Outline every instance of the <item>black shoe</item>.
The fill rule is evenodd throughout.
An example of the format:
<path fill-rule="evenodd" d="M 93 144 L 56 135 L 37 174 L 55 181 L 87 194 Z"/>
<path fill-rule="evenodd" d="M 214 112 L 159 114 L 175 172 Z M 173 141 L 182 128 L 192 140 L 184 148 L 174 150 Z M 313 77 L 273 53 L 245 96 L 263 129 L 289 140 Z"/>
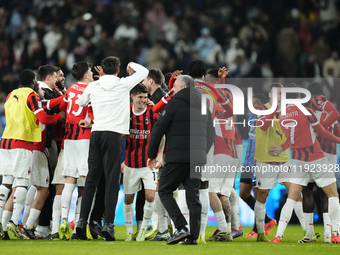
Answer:
<path fill-rule="evenodd" d="M 198 245 L 197 240 L 194 240 L 190 238 L 188 238 L 183 242 L 182 241 L 181 245 Z"/>
<path fill-rule="evenodd" d="M 105 223 L 103 227 L 102 233 L 105 238 L 106 241 L 115 241 L 116 239 L 114 233 L 114 225 L 111 223 Z"/>
<path fill-rule="evenodd" d="M 76 233 L 72 233 L 71 240 L 79 240 L 79 239 Z"/>
<path fill-rule="evenodd" d="M 57 232 L 53 234 L 49 234 L 46 238 L 43 239 L 47 240 L 51 240 L 49 241 L 54 240 L 59 240 L 59 233 Z"/>
<path fill-rule="evenodd" d="M 104 238 L 104 235 L 102 233 L 103 228 L 99 223 L 95 221 L 91 221 L 89 224 L 91 234 L 93 238 L 94 239 L 98 239 L 98 236 L 100 236 Z"/>
<path fill-rule="evenodd" d="M 184 240 L 188 237 L 192 235 L 191 234 L 187 228 L 185 226 L 185 228 L 178 230 L 176 230 L 172 237 L 168 240 L 166 244 L 175 244 L 179 243 L 179 242 Z"/>
<path fill-rule="evenodd" d="M 35 240 L 39 239 L 35 236 L 34 231 L 36 231 L 32 228 L 33 229 L 27 229 L 24 227 L 22 227 L 21 232 L 25 237 L 28 237 L 26 238 L 31 240 Z"/>
<path fill-rule="evenodd" d="M 4 233 L 4 235 L 1 239 L 0 237 L 0 240 L 10 240 L 10 238 L 7 231 L 2 232 Z"/>
<path fill-rule="evenodd" d="M 79 239 L 83 240 L 87 240 L 86 231 L 87 222 L 82 218 L 80 219 L 79 220 L 77 224 L 76 231 L 76 232 Z"/>

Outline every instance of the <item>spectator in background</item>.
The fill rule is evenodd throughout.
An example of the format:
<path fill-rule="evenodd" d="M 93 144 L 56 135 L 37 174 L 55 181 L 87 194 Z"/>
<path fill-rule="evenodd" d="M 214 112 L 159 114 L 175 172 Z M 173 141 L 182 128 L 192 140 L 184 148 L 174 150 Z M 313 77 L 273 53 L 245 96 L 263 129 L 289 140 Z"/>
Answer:
<path fill-rule="evenodd" d="M 330 55 L 330 48 L 328 44 L 324 35 L 320 35 L 317 40 L 317 41 L 312 44 L 311 49 L 311 53 L 315 55 L 316 61 L 322 69 L 323 64 L 325 61 Z"/>
<path fill-rule="evenodd" d="M 122 39 L 126 39 L 131 43 L 133 43 L 138 37 L 138 30 L 132 24 L 128 19 L 125 19 L 121 25 L 117 27 L 116 31 L 115 29 L 114 38 L 117 40 Z"/>
<path fill-rule="evenodd" d="M 147 58 L 148 68 L 150 69 L 154 68 L 158 68 L 162 70 L 164 69 L 169 56 L 169 52 L 164 47 L 162 42 L 161 41 L 157 41 L 153 47 L 152 47 L 148 53 Z"/>
<path fill-rule="evenodd" d="M 339 58 L 338 53 L 337 51 L 333 51 L 330 58 L 326 59 L 323 65 L 323 77 L 326 77 L 331 76 L 334 78 L 339 78 L 340 76 L 340 62 Z M 330 71 L 328 70 L 332 70 L 330 75 Z"/>
<path fill-rule="evenodd" d="M 154 43 L 158 40 L 162 39 L 163 35 L 163 27 L 166 21 L 167 16 L 161 3 L 155 3 L 154 5 L 153 3 L 153 8 L 148 12 L 146 16 L 148 29 L 147 29 L 150 41 Z"/>
<path fill-rule="evenodd" d="M 58 41 L 58 45 L 56 50 L 52 53 L 51 58 L 51 64 L 54 65 L 59 66 L 62 70 L 66 70 L 66 59 L 68 55 L 68 47 L 67 47 L 64 39 L 62 39 Z"/>
<path fill-rule="evenodd" d="M 228 69 L 230 72 L 231 77 L 235 71 L 236 72 L 238 67 L 237 60 L 236 62 L 237 58 L 245 55 L 245 51 L 241 48 L 240 49 L 239 39 L 235 37 L 231 40 L 229 49 L 226 52 L 226 57 L 225 61 Z"/>
<path fill-rule="evenodd" d="M 54 26 L 54 27 L 52 30 L 45 34 L 45 35 L 43 38 L 43 42 L 45 46 L 46 50 L 46 57 L 49 59 L 54 51 L 57 49 L 58 43 L 63 37 L 61 33 L 60 28 L 59 26 Z"/>
<path fill-rule="evenodd" d="M 167 42 L 172 45 L 177 41 L 178 27 L 177 23 L 176 25 L 176 20 L 174 16 L 170 16 L 166 21 L 163 26 L 164 35 Z"/>
<path fill-rule="evenodd" d="M 206 62 L 208 57 L 212 50 L 215 46 L 216 45 L 216 41 L 211 35 L 209 28 L 205 27 L 201 29 L 201 37 L 200 37 L 195 41 L 195 45 L 194 48 L 199 54 L 201 58 L 204 62 Z"/>
<path fill-rule="evenodd" d="M 304 71 L 303 73 L 304 77 L 319 78 L 321 77 L 321 69 L 319 65 L 316 61 L 316 58 L 314 54 L 311 54 L 308 58 L 308 59 L 304 66 Z"/>

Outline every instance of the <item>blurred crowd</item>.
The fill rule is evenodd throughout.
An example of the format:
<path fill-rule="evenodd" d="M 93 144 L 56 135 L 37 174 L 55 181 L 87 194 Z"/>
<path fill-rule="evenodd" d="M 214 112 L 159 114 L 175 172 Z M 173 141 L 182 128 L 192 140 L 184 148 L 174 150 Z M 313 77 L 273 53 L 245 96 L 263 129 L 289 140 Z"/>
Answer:
<path fill-rule="evenodd" d="M 105 57 L 111 55 L 119 57 L 123 67 L 131 60 L 150 68 L 158 67 L 165 73 L 179 69 L 184 71 L 191 60 L 202 59 L 210 69 L 226 65 L 232 77 L 303 77 L 326 78 L 330 92 L 336 84 L 334 78 L 340 78 L 340 62 L 339 58 L 340 46 L 340 0 L 230 0 L 226 1 L 208 0 L 164 0 L 159 2 L 152 0 L 36 0 L 26 1 L 20 0 L 0 1 L 0 115 L 3 110 L 3 104 L 6 94 L 18 86 L 17 74 L 25 68 L 36 70 L 40 65 L 47 63 L 61 67 L 66 77 L 66 85 L 73 84 L 68 82 L 70 69 L 76 61 L 86 60 L 96 65 Z M 125 76 L 125 71 L 121 70 L 121 75 Z"/>

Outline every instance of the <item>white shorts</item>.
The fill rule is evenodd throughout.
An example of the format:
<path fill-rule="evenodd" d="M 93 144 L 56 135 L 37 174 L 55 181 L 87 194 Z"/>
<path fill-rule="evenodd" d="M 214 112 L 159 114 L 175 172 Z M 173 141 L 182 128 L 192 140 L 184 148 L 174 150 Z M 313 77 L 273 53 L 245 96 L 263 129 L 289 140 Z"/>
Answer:
<path fill-rule="evenodd" d="M 243 144 L 238 144 L 240 145 L 236 145 L 238 156 L 238 162 L 237 167 L 239 173 L 240 171 L 242 162 L 243 152 Z"/>
<path fill-rule="evenodd" d="M 256 187 L 264 190 L 271 189 L 276 187 L 276 180 L 279 183 L 289 182 L 291 177 L 292 177 L 291 172 L 292 169 L 290 161 L 288 161 L 281 165 L 275 165 L 269 164 L 262 162 L 256 161 L 255 175 L 256 177 Z"/>
<path fill-rule="evenodd" d="M 0 149 L 0 175 L 7 175 L 12 176 L 16 178 L 23 178 L 28 180 L 31 173 L 32 165 L 32 152 L 28 150 L 24 149 Z"/>
<path fill-rule="evenodd" d="M 157 184 L 157 172 L 155 171 L 151 171 L 149 167 L 137 168 L 132 168 L 125 166 L 124 167 L 123 188 L 124 195 L 125 194 L 134 194 L 140 190 L 142 189 L 142 181 L 143 181 L 145 189 L 156 190 Z"/>
<path fill-rule="evenodd" d="M 65 150 L 61 149 L 59 154 L 57 166 L 56 165 L 54 176 L 52 182 L 53 185 L 64 184 L 65 182 L 65 177 L 61 175 L 62 171 L 63 171 L 64 159 L 64 151 Z M 84 187 L 85 185 L 84 177 L 83 179 L 82 177 L 77 179 L 77 186 L 80 187 Z"/>
<path fill-rule="evenodd" d="M 231 156 L 222 154 L 217 154 L 219 155 L 214 155 L 214 164 L 216 167 L 215 171 L 219 171 L 219 169 L 221 169 L 221 173 L 212 174 L 209 183 L 209 192 L 224 195 L 229 197 L 233 188 L 235 178 L 237 171 L 238 158 L 232 158 Z"/>
<path fill-rule="evenodd" d="M 293 159 L 294 171 L 294 178 L 290 178 L 290 182 L 300 185 L 305 186 L 310 182 L 315 182 L 318 187 L 322 188 L 331 184 L 336 181 L 334 173 L 334 168 L 332 169 L 328 168 L 329 164 L 325 156 L 323 158 L 313 161 L 309 162 L 298 160 Z M 327 167 L 324 172 L 322 167 L 324 166 Z"/>
<path fill-rule="evenodd" d="M 44 153 L 40 152 L 41 151 L 34 150 L 33 153 L 32 172 L 30 178 L 30 185 L 33 185 L 43 187 L 49 187 L 49 180 L 50 176 L 49 175 L 48 162 L 46 157 Z"/>
<path fill-rule="evenodd" d="M 75 140 L 69 140 L 65 139 L 64 142 L 64 168 L 62 174 L 63 176 L 67 176 L 71 177 L 78 178 L 82 176 L 87 176 L 88 170 L 88 161 L 89 147 L 90 141 L 89 139 Z"/>
<path fill-rule="evenodd" d="M 214 163 L 213 159 L 214 157 L 214 145 L 212 145 L 206 157 L 207 157 L 207 163 L 205 164 L 206 168 L 208 166 L 212 166 Z M 210 179 L 210 174 L 207 172 L 202 172 L 201 182 L 202 180 L 202 182 L 209 181 Z"/>

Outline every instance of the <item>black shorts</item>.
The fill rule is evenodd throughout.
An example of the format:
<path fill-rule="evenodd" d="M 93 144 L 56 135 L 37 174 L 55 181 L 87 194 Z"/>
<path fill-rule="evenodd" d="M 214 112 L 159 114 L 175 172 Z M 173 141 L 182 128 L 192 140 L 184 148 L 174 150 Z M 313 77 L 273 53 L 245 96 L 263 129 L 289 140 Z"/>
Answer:
<path fill-rule="evenodd" d="M 241 175 L 240 182 L 254 186 L 256 185 L 255 174 L 253 172 L 249 172 L 245 171 L 241 173 Z"/>

